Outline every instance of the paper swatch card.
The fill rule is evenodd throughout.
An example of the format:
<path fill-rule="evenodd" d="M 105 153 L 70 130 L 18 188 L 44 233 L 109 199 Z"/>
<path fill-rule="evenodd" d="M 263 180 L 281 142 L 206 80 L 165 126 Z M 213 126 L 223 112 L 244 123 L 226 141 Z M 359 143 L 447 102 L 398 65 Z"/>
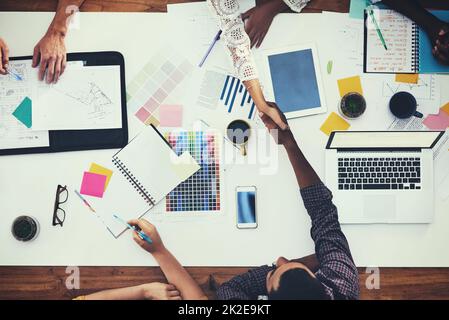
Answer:
<path fill-rule="evenodd" d="M 182 125 L 183 109 L 181 105 L 161 105 L 159 110 L 160 124 L 161 126 L 166 127 L 181 127 Z"/>

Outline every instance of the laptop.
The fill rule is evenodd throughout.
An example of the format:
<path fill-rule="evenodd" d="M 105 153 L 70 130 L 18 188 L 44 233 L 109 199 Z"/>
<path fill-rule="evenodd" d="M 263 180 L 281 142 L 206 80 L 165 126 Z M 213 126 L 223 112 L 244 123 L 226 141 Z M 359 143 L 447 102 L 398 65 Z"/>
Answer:
<path fill-rule="evenodd" d="M 325 156 L 326 184 L 333 193 L 334 197 L 334 203 L 338 209 L 340 222 L 348 224 L 393 223 L 431 223 L 434 215 L 434 193 L 433 148 L 444 133 L 440 131 L 336 131 L 331 133 L 326 148 Z"/>

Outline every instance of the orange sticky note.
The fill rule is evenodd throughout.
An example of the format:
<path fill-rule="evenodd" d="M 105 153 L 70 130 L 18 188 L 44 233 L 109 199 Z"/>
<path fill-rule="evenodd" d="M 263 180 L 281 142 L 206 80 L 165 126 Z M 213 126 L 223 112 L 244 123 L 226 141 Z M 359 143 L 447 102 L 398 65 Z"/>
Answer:
<path fill-rule="evenodd" d="M 361 83 L 360 76 L 354 76 L 352 77 L 344 78 L 337 81 L 340 94 L 341 97 L 350 92 L 356 92 L 362 95 L 363 95 L 363 92 Z"/>
<path fill-rule="evenodd" d="M 413 84 L 417 84 L 418 82 L 418 80 L 419 74 L 396 74 L 395 79 L 396 82 L 407 83 Z"/>
<path fill-rule="evenodd" d="M 350 124 L 344 119 L 334 112 L 332 112 L 320 128 L 320 130 L 324 133 L 329 136 L 330 135 L 332 131 L 345 130 L 347 130 L 350 126 Z"/>
<path fill-rule="evenodd" d="M 449 114 L 449 102 L 447 103 L 442 107 L 441 106 L 441 110 L 448 114 Z"/>

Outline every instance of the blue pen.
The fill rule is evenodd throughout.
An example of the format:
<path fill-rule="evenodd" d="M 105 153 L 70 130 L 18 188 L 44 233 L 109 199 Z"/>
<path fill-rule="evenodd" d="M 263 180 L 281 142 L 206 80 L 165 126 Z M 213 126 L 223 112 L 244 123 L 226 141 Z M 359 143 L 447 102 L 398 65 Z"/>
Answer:
<path fill-rule="evenodd" d="M 13 76 L 14 76 L 15 79 L 19 81 L 22 81 L 23 79 L 18 73 L 9 68 L 9 66 L 7 66 L 6 69 L 7 72 Z"/>
<path fill-rule="evenodd" d="M 113 215 L 114 219 L 115 218 L 127 226 L 127 228 L 128 228 L 136 232 L 141 239 L 144 240 L 150 244 L 152 244 L 153 243 L 150 237 L 147 235 L 142 231 L 138 230 L 133 226 L 132 226 L 121 218 L 114 214 Z"/>
<path fill-rule="evenodd" d="M 201 67 L 203 67 L 202 66 L 210 53 L 212 50 L 215 44 L 220 38 L 222 31 L 223 30 L 219 30 L 215 37 L 214 38 L 212 42 L 207 51 L 200 62 L 198 66 Z"/>

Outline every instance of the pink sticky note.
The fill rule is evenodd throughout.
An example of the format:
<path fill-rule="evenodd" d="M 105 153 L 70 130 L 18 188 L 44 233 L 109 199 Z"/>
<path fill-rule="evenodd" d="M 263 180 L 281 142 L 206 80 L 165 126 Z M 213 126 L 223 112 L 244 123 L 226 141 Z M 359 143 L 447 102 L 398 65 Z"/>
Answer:
<path fill-rule="evenodd" d="M 440 109 L 438 115 L 429 115 L 423 120 L 423 124 L 428 128 L 432 130 L 444 130 L 449 127 L 449 114 L 448 114 L 442 109 Z"/>
<path fill-rule="evenodd" d="M 182 115 L 183 111 L 181 105 L 162 105 L 159 109 L 159 115 L 160 125 L 164 127 L 181 127 L 182 125 Z"/>
<path fill-rule="evenodd" d="M 107 177 L 108 176 L 99 174 L 88 172 L 84 172 L 83 178 L 80 190 L 80 193 L 84 195 L 94 196 L 95 197 L 102 198 L 104 193 Z"/>

